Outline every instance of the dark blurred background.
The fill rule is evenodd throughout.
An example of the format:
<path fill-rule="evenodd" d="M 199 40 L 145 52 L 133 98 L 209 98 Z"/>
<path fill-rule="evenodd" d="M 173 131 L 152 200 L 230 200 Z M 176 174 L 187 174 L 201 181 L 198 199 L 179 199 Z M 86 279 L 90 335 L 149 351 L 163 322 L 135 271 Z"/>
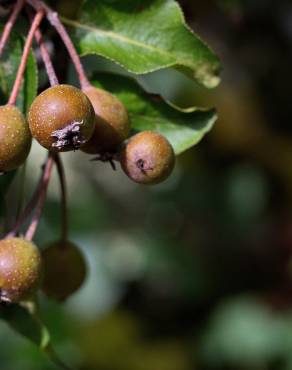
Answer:
<path fill-rule="evenodd" d="M 62 306 L 42 298 L 43 317 L 50 329 L 57 352 L 72 366 L 86 370 L 292 370 L 292 62 L 292 3 L 288 0 L 181 0 L 188 24 L 219 54 L 223 68 L 221 85 L 213 91 L 203 89 L 177 72 L 165 70 L 139 79 L 147 88 L 160 93 L 180 106 L 216 106 L 219 118 L 213 130 L 198 146 L 179 156 L 174 174 L 166 183 L 153 188 L 134 185 L 119 171 L 113 172 L 110 166 L 89 161 L 85 154 L 80 153 L 64 154 L 69 185 L 71 237 L 84 251 L 90 269 L 85 286 Z M 0 323 L 0 350 L 1 368 L 9 370 L 50 370 L 57 369 L 32 345 Z M 37 236 L 38 243 L 43 246 L 57 238 L 59 231 L 59 189 L 56 178 L 52 184 L 44 218 Z M 66 71 L 69 80 L 74 79 L 66 54 L 58 47 L 54 57 L 60 76 Z M 28 189 L 35 180 L 35 167 L 42 163 L 45 153 L 35 145 L 29 167 Z M 98 69 L 111 69 L 115 68 L 100 58 L 84 58 L 89 72 Z M 64 14 L 72 16 L 75 10 L 70 0 L 61 0 L 56 4 Z"/>

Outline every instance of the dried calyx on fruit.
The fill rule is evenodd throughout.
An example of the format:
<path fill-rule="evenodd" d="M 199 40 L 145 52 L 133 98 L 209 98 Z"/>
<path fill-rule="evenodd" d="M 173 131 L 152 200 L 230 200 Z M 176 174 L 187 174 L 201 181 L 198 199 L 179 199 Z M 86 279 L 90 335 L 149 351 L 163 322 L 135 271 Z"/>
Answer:
<path fill-rule="evenodd" d="M 33 137 L 43 146 L 49 150 L 62 152 L 63 151 L 77 150 L 90 139 L 93 133 L 95 124 L 95 115 L 92 105 L 86 95 L 79 89 L 70 85 L 56 85 L 42 92 L 33 102 L 29 111 L 28 118 L 29 126 Z"/>
<path fill-rule="evenodd" d="M 92 86 L 83 90 L 91 102 L 95 111 L 96 117 L 96 123 L 94 132 L 91 138 L 82 148 L 83 151 L 90 154 L 95 154 L 107 152 L 115 152 L 121 143 L 128 138 L 130 130 L 129 118 L 127 110 L 122 102 L 117 97 L 106 91 Z"/>
<path fill-rule="evenodd" d="M 174 167 L 175 161 L 175 157 L 173 149 L 171 145 L 165 137 L 158 133 L 151 131 L 143 131 L 131 137 L 122 150 L 120 154 L 120 161 L 122 168 L 129 178 L 138 183 L 145 184 L 156 184 L 165 180 L 171 173 Z"/>
<path fill-rule="evenodd" d="M 0 241 L 0 301 L 5 302 L 19 302 L 31 298 L 36 292 L 40 284 L 42 268 L 41 260 L 41 256 L 37 247 L 31 242 L 21 238 L 11 238 L 9 239 L 4 239 Z"/>
<path fill-rule="evenodd" d="M 47 296 L 58 301 L 63 301 L 80 288 L 86 277 L 86 264 L 83 256 L 80 250 L 76 245 L 69 241 L 61 241 L 56 242 L 48 247 L 43 251 L 44 275 L 42 289 Z"/>
<path fill-rule="evenodd" d="M 17 107 L 13 105 L 0 106 L 0 172 L 7 172 L 15 169 L 24 163 L 30 151 L 31 143 L 31 136 L 28 125 L 23 115 Z"/>

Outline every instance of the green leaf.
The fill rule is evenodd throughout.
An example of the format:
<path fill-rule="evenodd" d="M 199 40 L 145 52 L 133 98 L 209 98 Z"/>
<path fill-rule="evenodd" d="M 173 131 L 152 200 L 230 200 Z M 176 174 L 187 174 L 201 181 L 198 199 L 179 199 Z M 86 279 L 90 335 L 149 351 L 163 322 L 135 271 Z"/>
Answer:
<path fill-rule="evenodd" d="M 8 305 L 2 305 L 0 308 L 0 318 L 5 321 L 17 332 L 23 336 L 27 338 L 36 344 L 42 349 L 45 350 L 49 346 L 50 338 L 49 334 L 46 328 L 39 318 L 34 314 L 30 308 L 26 306 L 22 306 L 14 304 L 10 304 Z"/>
<path fill-rule="evenodd" d="M 0 104 L 6 104 L 13 86 L 16 75 L 21 58 L 24 45 L 24 38 L 15 32 L 12 32 L 3 54 L 0 59 Z M 29 56 L 23 81 L 17 101 L 17 105 L 23 113 L 26 113 L 36 95 L 38 82 L 37 66 L 32 51 Z M 0 33 L 2 30 L 1 26 Z"/>
<path fill-rule="evenodd" d="M 22 110 L 24 112 L 28 112 L 31 105 L 37 94 L 38 84 L 38 70 L 36 61 L 33 53 L 31 52 L 29 55 L 26 68 L 25 75 L 21 91 L 18 97 L 17 104 Z"/>
<path fill-rule="evenodd" d="M 179 154 L 197 144 L 212 127 L 216 120 L 217 116 L 215 110 L 209 110 L 203 111 L 196 108 L 191 108 L 184 110 L 178 108 L 164 101 L 160 96 L 147 94 L 133 79 L 122 76 L 104 73 L 95 75 L 92 83 L 96 86 L 107 90 L 114 94 L 124 103 L 128 110 L 132 129 L 136 131 L 153 130 L 159 132 L 168 138 L 173 147 L 176 154 Z"/>
<path fill-rule="evenodd" d="M 150 72 L 168 67 L 175 67 L 198 81 L 207 87 L 215 87 L 219 82 L 218 74 L 219 66 L 219 60 L 209 48 L 190 29 L 186 24 L 183 14 L 178 4 L 172 0 L 86 0 L 82 8 L 80 21 L 74 21 L 66 19 L 62 20 L 69 25 L 76 27 L 76 42 L 81 54 L 98 54 L 118 63 L 131 72 L 140 74 Z"/>
<path fill-rule="evenodd" d="M 49 332 L 47 328 L 42 321 L 39 316 L 37 312 L 36 305 L 34 302 L 26 302 L 18 306 L 17 304 L 0 305 L 0 319 L 5 321 L 11 328 L 24 337 L 28 339 L 39 347 L 43 351 L 44 351 L 51 361 L 59 367 L 65 370 L 73 370 L 63 362 L 59 357 L 54 350 L 51 345 L 51 340 Z"/>

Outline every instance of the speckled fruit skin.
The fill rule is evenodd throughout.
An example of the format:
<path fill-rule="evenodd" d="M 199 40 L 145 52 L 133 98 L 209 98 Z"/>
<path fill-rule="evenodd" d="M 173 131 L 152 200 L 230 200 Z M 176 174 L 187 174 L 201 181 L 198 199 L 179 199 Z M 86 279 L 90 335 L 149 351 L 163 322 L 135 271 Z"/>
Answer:
<path fill-rule="evenodd" d="M 84 281 L 86 276 L 86 264 L 83 256 L 80 250 L 76 245 L 69 241 L 58 241 L 45 249 L 42 254 L 44 266 L 44 277 L 42 287 L 43 292 L 50 298 L 52 298 L 58 301 L 63 301 L 76 291 L 77 291 Z"/>
<path fill-rule="evenodd" d="M 31 136 L 28 125 L 23 115 L 18 108 L 12 105 L 6 105 L 4 106 L 0 106 L 0 172 L 7 172 L 18 168 L 26 159 L 30 151 L 31 145 Z"/>
<path fill-rule="evenodd" d="M 166 138 L 160 134 L 152 131 L 144 131 L 133 136 L 124 147 L 120 155 L 120 161 L 122 168 L 129 178 L 138 183 L 143 184 L 157 184 L 165 180 L 171 173 L 174 167 L 175 161 L 175 155 L 172 147 Z"/>
<path fill-rule="evenodd" d="M 31 242 L 21 238 L 11 238 L 9 239 L 4 239 L 0 241 L 0 301 L 17 302 L 28 299 L 37 291 L 41 280 L 42 270 L 41 256 L 37 247 Z"/>
<path fill-rule="evenodd" d="M 28 115 L 28 123 L 33 137 L 43 146 L 49 150 L 58 151 L 68 151 L 77 149 L 83 144 L 89 140 L 93 133 L 95 125 L 95 115 L 92 105 L 86 95 L 79 89 L 70 85 L 56 85 L 44 91 L 36 97 L 30 108 Z M 70 128 L 70 132 L 65 132 Z M 59 141 L 56 135 L 59 135 Z"/>
<path fill-rule="evenodd" d="M 91 154 L 95 154 L 105 152 L 114 152 L 121 143 L 128 138 L 130 130 L 129 118 L 127 110 L 123 103 L 120 100 L 110 93 L 101 89 L 93 87 L 88 88 L 83 90 L 90 100 L 94 108 L 96 116 L 96 121 L 95 130 L 91 138 L 81 149 L 85 152 Z"/>

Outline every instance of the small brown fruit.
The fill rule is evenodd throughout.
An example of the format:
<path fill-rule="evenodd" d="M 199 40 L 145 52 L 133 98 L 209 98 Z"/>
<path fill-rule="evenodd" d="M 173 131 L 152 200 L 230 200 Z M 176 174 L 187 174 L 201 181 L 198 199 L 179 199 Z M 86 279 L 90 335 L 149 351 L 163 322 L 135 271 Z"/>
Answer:
<path fill-rule="evenodd" d="M 43 146 L 49 150 L 58 151 L 67 151 L 79 149 L 81 145 L 87 142 L 93 134 L 95 123 L 95 115 L 92 105 L 86 95 L 79 89 L 70 85 L 56 85 L 44 91 L 36 97 L 29 110 L 28 119 L 29 126 L 33 137 Z"/>
<path fill-rule="evenodd" d="M 4 239 L 0 241 L 0 301 L 13 302 L 18 302 L 29 298 L 35 294 L 39 286 L 41 278 L 41 257 L 38 248 L 31 242 L 21 238 L 13 238 L 9 239 Z"/>
<path fill-rule="evenodd" d="M 96 123 L 94 132 L 91 138 L 82 148 L 83 151 L 90 154 L 94 154 L 106 152 L 115 152 L 121 143 L 128 138 L 130 130 L 129 118 L 127 110 L 122 102 L 112 94 L 104 90 L 92 86 L 83 90 L 90 100 L 94 108 L 96 116 Z"/>
<path fill-rule="evenodd" d="M 121 153 L 120 157 L 120 161 L 122 168 L 129 178 L 138 183 L 143 184 L 156 184 L 165 180 L 171 173 L 174 167 L 175 159 L 173 148 L 166 138 L 160 134 L 152 131 L 143 131 L 133 136 L 126 144 Z"/>
<path fill-rule="evenodd" d="M 31 136 L 28 125 L 21 111 L 15 105 L 6 105 L 4 106 L 0 106 L 0 172 L 7 172 L 18 168 L 26 159 L 30 151 L 31 143 Z"/>
<path fill-rule="evenodd" d="M 47 296 L 58 301 L 63 301 L 80 288 L 86 277 L 86 264 L 83 256 L 79 248 L 69 241 L 59 241 L 47 247 L 43 252 L 44 274 L 42 289 Z"/>

